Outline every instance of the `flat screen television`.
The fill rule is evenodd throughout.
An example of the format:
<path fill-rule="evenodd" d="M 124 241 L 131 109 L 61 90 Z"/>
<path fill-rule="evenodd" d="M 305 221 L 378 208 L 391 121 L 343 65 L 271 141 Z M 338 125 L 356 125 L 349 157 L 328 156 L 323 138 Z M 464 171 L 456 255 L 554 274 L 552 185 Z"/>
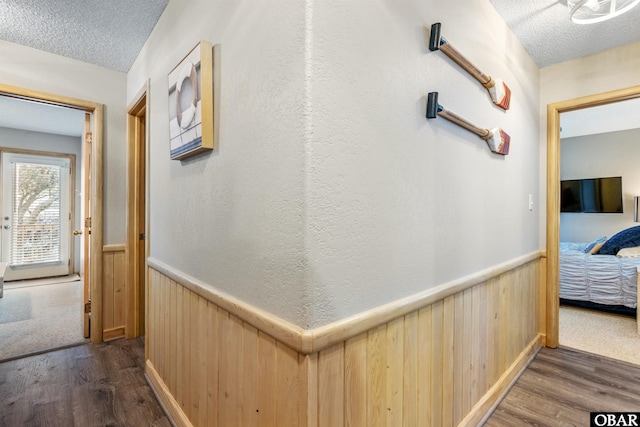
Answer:
<path fill-rule="evenodd" d="M 604 178 L 594 178 L 588 179 L 566 180 L 561 181 L 561 212 L 605 213 L 623 213 L 622 192 L 622 177 L 606 177 Z"/>

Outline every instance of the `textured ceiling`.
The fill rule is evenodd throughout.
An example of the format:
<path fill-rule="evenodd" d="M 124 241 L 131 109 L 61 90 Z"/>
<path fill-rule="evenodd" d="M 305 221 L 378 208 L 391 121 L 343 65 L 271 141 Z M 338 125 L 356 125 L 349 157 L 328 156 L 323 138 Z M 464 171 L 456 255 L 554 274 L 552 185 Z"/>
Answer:
<path fill-rule="evenodd" d="M 128 71 L 166 6 L 169 0 L 0 0 L 0 39 L 73 58 L 124 72 Z M 602 23 L 590 25 L 579 25 L 571 22 L 565 0 L 491 0 L 494 6 L 539 67 L 544 67 L 640 40 L 640 6 L 623 15 Z"/>
<path fill-rule="evenodd" d="M 570 20 L 568 8 L 565 0 L 491 0 L 491 2 L 529 54 L 540 68 L 603 51 L 615 47 L 635 42 L 640 40 L 640 5 L 625 14 L 601 23 L 586 25 L 575 24 Z"/>
<path fill-rule="evenodd" d="M 127 73 L 167 4 L 169 0 L 0 0 L 0 39 L 120 71 Z"/>
<path fill-rule="evenodd" d="M 625 14 L 604 22 L 586 25 L 575 24 L 570 20 L 569 11 L 565 0 L 490 0 L 496 9 L 537 65 L 541 68 L 603 51 L 640 40 L 640 5 Z M 561 114 L 561 137 L 565 138 L 630 129 L 640 128 L 640 117 L 637 113 L 640 109 L 640 100 L 632 100 Z"/>
<path fill-rule="evenodd" d="M 124 72 L 128 71 L 165 8 L 169 0 L 0 0 L 0 39 Z M 571 22 L 565 0 L 490 0 L 496 9 L 539 67 L 544 67 L 640 40 L 640 5 L 626 14 L 602 23 L 591 25 L 578 25 Z M 38 129 L 27 123 L 20 123 L 21 117 L 34 117 L 28 106 L 15 105 L 15 100 L 0 99 L 0 126 L 69 135 L 81 135 L 81 128 L 73 110 L 67 111 L 71 116 L 68 121 L 59 116 L 67 109 L 52 110 L 48 113 L 38 113 Z M 572 125 L 573 117 L 563 117 L 563 137 L 575 136 L 577 125 Z M 595 124 L 597 120 L 580 118 L 578 114 L 575 120 Z M 51 115 L 50 126 L 44 126 L 48 115 Z M 606 112 L 599 112 L 598 118 L 608 117 Z M 591 133 L 610 131 L 592 128 Z M 622 129 L 637 125 L 621 124 Z M 625 111 L 637 111 L 637 107 Z M 614 112 L 616 117 L 622 113 Z"/>

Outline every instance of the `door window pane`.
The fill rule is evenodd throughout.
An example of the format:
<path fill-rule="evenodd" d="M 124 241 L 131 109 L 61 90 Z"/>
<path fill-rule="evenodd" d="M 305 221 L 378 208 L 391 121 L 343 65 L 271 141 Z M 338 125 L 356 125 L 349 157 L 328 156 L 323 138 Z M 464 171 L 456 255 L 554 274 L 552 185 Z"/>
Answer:
<path fill-rule="evenodd" d="M 19 265 L 58 262 L 62 262 L 61 243 L 61 207 L 60 200 L 62 167 L 55 165 L 47 165 L 15 162 L 13 166 L 13 202 L 11 256 L 11 265 Z"/>

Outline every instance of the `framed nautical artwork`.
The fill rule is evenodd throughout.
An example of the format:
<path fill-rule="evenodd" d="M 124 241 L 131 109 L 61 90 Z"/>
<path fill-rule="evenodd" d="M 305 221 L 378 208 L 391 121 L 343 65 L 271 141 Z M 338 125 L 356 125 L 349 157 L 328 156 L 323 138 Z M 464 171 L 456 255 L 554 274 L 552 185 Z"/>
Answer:
<path fill-rule="evenodd" d="M 214 45 L 205 41 L 200 41 L 168 75 L 170 150 L 171 159 L 178 160 L 208 150 L 216 149 L 219 134 L 220 84 L 220 45 Z"/>

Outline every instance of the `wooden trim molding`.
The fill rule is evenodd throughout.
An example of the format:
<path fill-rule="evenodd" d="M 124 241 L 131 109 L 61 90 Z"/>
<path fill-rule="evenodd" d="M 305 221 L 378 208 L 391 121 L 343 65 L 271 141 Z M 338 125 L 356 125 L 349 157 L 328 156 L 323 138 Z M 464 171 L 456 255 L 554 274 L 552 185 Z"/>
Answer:
<path fill-rule="evenodd" d="M 541 335 L 541 344 L 546 347 L 547 317 L 547 294 L 548 290 L 547 283 L 547 273 L 548 257 L 545 250 L 544 254 L 540 260 L 539 281 L 539 295 L 538 297 L 540 302 L 539 307 L 538 319 L 539 323 L 538 329 Z"/>
<path fill-rule="evenodd" d="M 145 261 L 147 257 L 149 248 L 148 229 L 148 196 L 149 182 L 148 173 L 149 157 L 147 115 L 149 108 L 149 99 L 148 95 L 149 81 L 146 81 L 127 108 L 127 182 L 126 197 L 127 201 L 126 216 L 127 231 L 126 244 L 127 297 L 126 302 L 126 338 L 133 338 L 144 334 L 145 316 L 145 300 L 144 296 L 148 274 Z M 139 237 L 145 235 L 144 240 Z"/>
<path fill-rule="evenodd" d="M 165 264 L 153 258 L 148 258 L 147 263 L 150 268 L 173 280 L 185 288 L 251 325 L 260 330 L 265 332 L 294 349 L 302 351 L 302 338 L 305 331 L 301 328 L 277 317 L 265 311 L 250 305 L 203 282 Z"/>
<path fill-rule="evenodd" d="M 182 410 L 178 402 L 173 397 L 160 377 L 151 362 L 147 359 L 146 364 L 145 375 L 148 381 L 161 404 L 175 425 L 182 427 L 193 426 Z"/>
<path fill-rule="evenodd" d="M 120 327 L 107 329 L 103 331 L 103 341 L 107 341 L 125 337 L 125 330 L 124 325 Z"/>
<path fill-rule="evenodd" d="M 503 374 L 500 378 L 472 409 L 459 425 L 462 426 L 474 426 L 483 425 L 486 420 L 516 381 L 538 353 L 542 346 L 542 335 L 538 334 L 526 347 L 520 354 L 516 360 Z"/>
<path fill-rule="evenodd" d="M 541 274 L 545 263 L 542 252 L 535 252 L 425 293 L 419 294 L 325 327 L 305 330 L 242 302 L 156 260 L 150 259 L 148 303 L 149 310 L 147 374 L 155 391 L 177 425 L 276 425 L 281 426 L 424 425 L 475 425 L 482 419 L 540 347 Z"/>
<path fill-rule="evenodd" d="M 186 288 L 222 308 L 237 317 L 272 336 L 292 348 L 304 354 L 312 354 L 374 327 L 460 292 L 521 266 L 541 258 L 545 255 L 544 251 L 536 251 L 468 276 L 444 284 L 373 309 L 312 330 L 305 330 L 300 327 L 242 301 L 180 271 L 154 258 L 148 258 L 148 266 L 175 281 Z"/>
<path fill-rule="evenodd" d="M 301 352 L 310 353 L 320 351 L 334 344 L 345 340 L 352 336 L 412 312 L 428 305 L 464 291 L 478 284 L 488 281 L 516 268 L 537 260 L 542 257 L 543 251 L 536 251 L 471 275 L 452 281 L 376 308 L 372 310 L 305 332 Z"/>
<path fill-rule="evenodd" d="M 630 99 L 640 98 L 640 86 L 634 86 L 628 88 L 577 98 L 547 105 L 547 223 L 546 238 L 547 242 L 546 287 L 546 310 L 545 345 L 549 347 L 557 347 L 559 343 L 559 253 L 560 219 L 560 113 L 593 107 Z"/>
<path fill-rule="evenodd" d="M 125 336 L 125 327 L 126 285 L 125 264 L 126 266 L 125 245 L 121 244 L 112 244 L 103 246 L 102 265 L 102 310 L 103 340 L 105 341 Z"/>

